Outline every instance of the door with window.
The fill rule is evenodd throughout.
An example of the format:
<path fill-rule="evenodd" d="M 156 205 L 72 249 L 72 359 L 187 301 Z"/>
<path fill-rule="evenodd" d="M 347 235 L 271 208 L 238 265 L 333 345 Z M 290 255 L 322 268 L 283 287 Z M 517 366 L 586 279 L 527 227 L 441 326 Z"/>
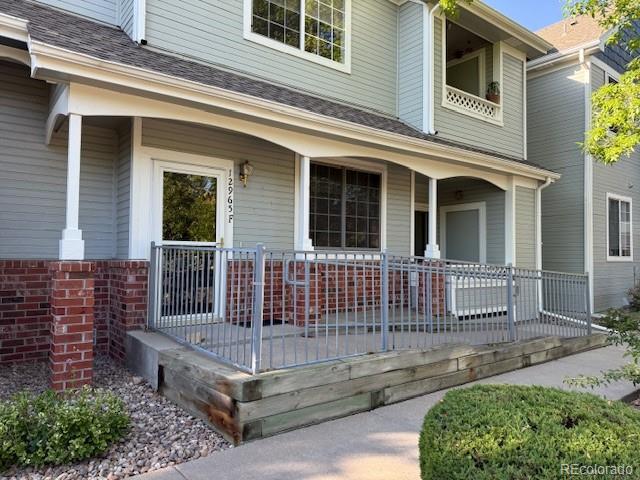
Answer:
<path fill-rule="evenodd" d="M 156 161 L 154 171 L 154 207 L 152 213 L 154 220 L 154 235 L 156 243 L 162 246 L 162 252 L 159 288 L 160 316 L 165 320 L 169 319 L 180 324 L 207 321 L 221 316 L 223 305 L 225 274 L 225 264 L 218 249 L 224 245 L 226 221 L 230 216 L 226 209 L 229 202 L 226 198 L 229 172 L 224 167 L 181 164 L 176 162 Z"/>

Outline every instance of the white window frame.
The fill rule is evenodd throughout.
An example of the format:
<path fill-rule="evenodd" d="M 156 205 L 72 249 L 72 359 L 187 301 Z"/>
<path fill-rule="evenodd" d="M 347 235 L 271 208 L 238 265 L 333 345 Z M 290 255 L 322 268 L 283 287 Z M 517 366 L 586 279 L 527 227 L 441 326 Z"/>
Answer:
<path fill-rule="evenodd" d="M 252 22 L 252 6 L 253 0 L 244 0 L 244 22 L 243 35 L 244 39 L 305 60 L 349 74 L 351 73 L 351 0 L 345 0 L 345 17 L 344 62 L 342 63 L 308 52 L 304 50 L 304 40 L 305 32 L 304 28 L 305 18 L 305 1 L 301 0 L 300 48 L 296 48 L 264 36 L 253 32 L 251 28 Z"/>
<path fill-rule="evenodd" d="M 606 258 L 608 262 L 634 262 L 633 236 L 633 213 L 632 198 L 611 193 L 606 193 L 606 200 Z M 629 204 L 630 226 L 630 256 L 614 256 L 610 255 L 609 230 L 609 206 L 610 200 L 616 200 L 620 202 L 626 202 Z M 620 241 L 620 252 L 622 251 L 621 247 L 622 243 Z M 620 219 L 618 219 L 618 223 L 620 224 Z"/>
<path fill-rule="evenodd" d="M 440 216 L 440 230 L 439 234 L 440 240 L 440 247 L 442 254 L 442 258 L 447 259 L 446 244 L 446 214 L 450 212 L 467 211 L 477 210 L 479 213 L 479 263 L 483 264 L 487 264 L 487 211 L 486 202 L 469 203 L 443 206 L 439 208 Z"/>
<path fill-rule="evenodd" d="M 486 47 L 482 47 L 482 48 L 473 52 L 464 55 L 460 58 L 447 61 L 445 67 L 445 83 L 447 75 L 446 70 L 451 67 L 465 63 L 475 58 L 478 58 L 478 91 L 480 96 L 484 89 L 484 84 L 486 80 L 486 67 L 485 63 L 486 55 Z M 472 96 L 469 92 L 465 92 Z"/>

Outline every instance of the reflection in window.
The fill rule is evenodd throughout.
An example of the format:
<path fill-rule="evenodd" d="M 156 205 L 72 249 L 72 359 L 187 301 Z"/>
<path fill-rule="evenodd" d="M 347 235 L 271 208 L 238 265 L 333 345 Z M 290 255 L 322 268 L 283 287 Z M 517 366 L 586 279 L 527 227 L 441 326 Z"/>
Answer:
<path fill-rule="evenodd" d="M 216 196 L 217 182 L 215 177 L 194 175 L 165 171 L 163 177 L 163 208 L 162 237 L 164 241 L 199 242 L 216 242 Z"/>
<path fill-rule="evenodd" d="M 616 198 L 609 198 L 608 205 L 608 257 L 630 258 L 632 256 L 631 245 L 631 202 Z"/>
<path fill-rule="evenodd" d="M 310 234 L 315 247 L 326 248 L 361 249 L 380 249 L 380 207 L 381 175 L 355 170 L 312 163 L 311 169 L 310 216 Z"/>
<path fill-rule="evenodd" d="M 252 0 L 252 32 L 272 39 L 276 41 L 340 63 L 344 63 L 345 51 L 345 0 Z"/>

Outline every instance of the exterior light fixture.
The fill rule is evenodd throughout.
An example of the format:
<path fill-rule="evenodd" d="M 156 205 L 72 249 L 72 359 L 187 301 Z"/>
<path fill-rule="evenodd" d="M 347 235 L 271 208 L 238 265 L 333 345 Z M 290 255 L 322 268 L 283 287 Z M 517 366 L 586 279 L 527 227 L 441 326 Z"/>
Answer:
<path fill-rule="evenodd" d="M 248 178 L 254 173 L 254 169 L 253 165 L 251 165 L 249 161 L 246 161 L 240 165 L 240 179 L 244 187 L 246 187 L 248 182 Z"/>

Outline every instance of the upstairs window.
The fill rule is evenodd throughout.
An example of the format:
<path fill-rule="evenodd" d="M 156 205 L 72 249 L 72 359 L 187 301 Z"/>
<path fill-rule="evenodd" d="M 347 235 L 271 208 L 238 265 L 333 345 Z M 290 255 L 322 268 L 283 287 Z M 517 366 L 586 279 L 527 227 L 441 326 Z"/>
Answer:
<path fill-rule="evenodd" d="M 347 49 L 349 0 L 245 0 L 250 8 L 250 26 L 248 38 L 257 42 L 343 70 L 347 63 Z"/>
<path fill-rule="evenodd" d="M 626 260 L 631 261 L 633 257 L 632 248 L 632 218 L 631 199 L 627 197 L 622 197 L 610 194 L 607 195 L 608 243 L 607 259 L 611 261 L 620 260 Z"/>

